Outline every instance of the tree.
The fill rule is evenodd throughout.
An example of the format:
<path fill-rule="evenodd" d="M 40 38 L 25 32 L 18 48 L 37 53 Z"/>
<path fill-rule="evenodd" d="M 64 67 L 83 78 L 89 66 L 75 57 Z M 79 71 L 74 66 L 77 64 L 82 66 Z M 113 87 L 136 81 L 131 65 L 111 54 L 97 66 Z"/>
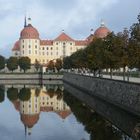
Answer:
<path fill-rule="evenodd" d="M 53 70 L 54 71 L 55 64 L 54 63 L 52 59 L 51 62 L 50 60 L 47 66 L 49 70 Z"/>
<path fill-rule="evenodd" d="M 55 66 L 59 73 L 60 69 L 62 69 L 63 63 L 62 65 L 62 60 L 60 59 L 56 59 Z"/>
<path fill-rule="evenodd" d="M 0 55 L 0 70 L 4 69 L 5 67 L 5 58 L 4 57 Z"/>
<path fill-rule="evenodd" d="M 30 58 L 26 57 L 23 57 L 19 58 L 19 59 L 18 63 L 20 67 L 20 68 L 24 70 L 24 74 L 28 68 L 29 69 L 30 69 L 31 63 L 31 62 Z"/>
<path fill-rule="evenodd" d="M 36 71 L 38 72 L 39 68 L 40 70 L 41 65 L 37 59 L 35 61 L 34 67 L 35 66 Z"/>
<path fill-rule="evenodd" d="M 10 57 L 7 61 L 7 68 L 13 72 L 14 70 L 18 68 L 18 61 L 17 57 Z"/>
<path fill-rule="evenodd" d="M 4 101 L 5 97 L 5 92 L 4 88 L 0 86 L 0 103 L 2 103 Z"/>
<path fill-rule="evenodd" d="M 133 24 L 130 28 L 130 33 L 131 37 L 130 35 L 129 46 L 129 56 L 130 54 L 129 58 L 131 59 L 129 63 L 130 67 L 132 68 L 136 67 L 134 68 L 139 68 L 140 70 L 140 15 L 139 13 L 137 20 L 138 18 L 138 22 Z"/>
<path fill-rule="evenodd" d="M 19 95 L 19 99 L 23 101 L 27 101 L 30 100 L 31 94 L 31 92 L 29 88 L 25 88 L 25 87 L 21 89 L 18 95 Z"/>
<path fill-rule="evenodd" d="M 18 89 L 13 87 L 12 87 L 8 89 L 7 92 L 7 96 L 10 101 L 14 101 L 18 99 Z"/>
<path fill-rule="evenodd" d="M 128 52 L 129 38 L 129 33 L 127 29 L 125 28 L 123 32 L 118 33 L 116 37 L 116 46 L 117 46 L 116 50 L 116 54 L 119 60 L 118 64 L 119 66 L 119 67 L 123 68 L 123 80 L 125 80 L 126 66 L 127 66 L 129 65 L 128 60 Z"/>
<path fill-rule="evenodd" d="M 63 68 L 66 69 L 71 69 L 72 67 L 72 62 L 71 58 L 67 56 L 67 58 L 66 56 L 63 60 Z"/>

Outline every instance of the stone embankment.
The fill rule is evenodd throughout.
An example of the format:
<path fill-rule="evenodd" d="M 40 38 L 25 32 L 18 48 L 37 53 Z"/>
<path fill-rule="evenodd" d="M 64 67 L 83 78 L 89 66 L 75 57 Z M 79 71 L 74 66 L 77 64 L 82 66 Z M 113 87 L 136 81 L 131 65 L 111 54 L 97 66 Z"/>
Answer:
<path fill-rule="evenodd" d="M 17 84 L 15 83 L 20 84 L 39 84 L 43 83 L 43 81 L 47 80 L 51 81 L 52 80 L 61 80 L 63 79 L 63 75 L 57 74 L 43 74 L 43 75 L 35 73 L 37 74 L 28 73 L 26 74 L 27 73 L 22 73 L 18 74 L 18 73 L 16 74 L 12 73 L 14 74 L 9 74 L 9 73 L 7 74 L 0 74 L 0 84 L 12 84 L 10 83 Z"/>
<path fill-rule="evenodd" d="M 113 80 L 109 79 L 99 78 L 88 76 L 80 75 L 72 73 L 64 73 L 64 79 L 63 77 L 64 82 L 65 82 L 71 85 L 76 88 L 81 90 L 85 92 L 85 94 L 89 94 L 90 95 L 106 101 L 123 109 L 127 111 L 136 115 L 140 116 L 140 84 L 127 82 L 117 80 Z"/>

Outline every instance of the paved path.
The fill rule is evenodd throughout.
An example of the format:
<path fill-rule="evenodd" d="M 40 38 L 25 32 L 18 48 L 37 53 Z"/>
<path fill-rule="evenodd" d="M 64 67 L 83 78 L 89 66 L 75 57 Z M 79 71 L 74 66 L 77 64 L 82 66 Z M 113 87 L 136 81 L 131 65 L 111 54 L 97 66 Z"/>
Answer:
<path fill-rule="evenodd" d="M 140 78 L 130 77 L 129 78 L 129 82 L 131 82 L 140 83 Z M 123 80 L 123 77 L 121 76 L 113 76 L 112 79 L 119 80 Z M 103 78 L 109 78 L 110 80 L 110 75 L 103 75 Z M 128 81 L 127 78 L 128 77 L 125 77 L 125 81 Z"/>

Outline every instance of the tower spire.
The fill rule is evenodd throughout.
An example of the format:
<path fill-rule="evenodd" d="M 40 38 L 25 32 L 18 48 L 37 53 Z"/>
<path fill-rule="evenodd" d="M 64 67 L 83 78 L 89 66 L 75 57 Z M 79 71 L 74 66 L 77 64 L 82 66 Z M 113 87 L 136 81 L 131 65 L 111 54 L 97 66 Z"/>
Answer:
<path fill-rule="evenodd" d="M 28 26 L 27 25 L 26 17 L 25 15 L 24 23 L 24 27 Z"/>

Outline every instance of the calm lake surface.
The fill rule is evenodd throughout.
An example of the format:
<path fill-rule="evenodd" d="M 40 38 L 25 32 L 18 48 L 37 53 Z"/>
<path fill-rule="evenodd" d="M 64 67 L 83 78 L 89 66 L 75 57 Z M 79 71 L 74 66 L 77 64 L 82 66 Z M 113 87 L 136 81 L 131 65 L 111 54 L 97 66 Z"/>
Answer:
<path fill-rule="evenodd" d="M 123 131 L 119 129 L 113 124 L 108 121 L 100 115 L 92 108 L 82 101 L 81 101 L 65 90 L 63 85 L 59 84 L 53 84 L 49 85 L 45 85 L 41 86 L 37 85 L 0 85 L 0 140 L 132 140 L 127 134 L 123 133 Z"/>

